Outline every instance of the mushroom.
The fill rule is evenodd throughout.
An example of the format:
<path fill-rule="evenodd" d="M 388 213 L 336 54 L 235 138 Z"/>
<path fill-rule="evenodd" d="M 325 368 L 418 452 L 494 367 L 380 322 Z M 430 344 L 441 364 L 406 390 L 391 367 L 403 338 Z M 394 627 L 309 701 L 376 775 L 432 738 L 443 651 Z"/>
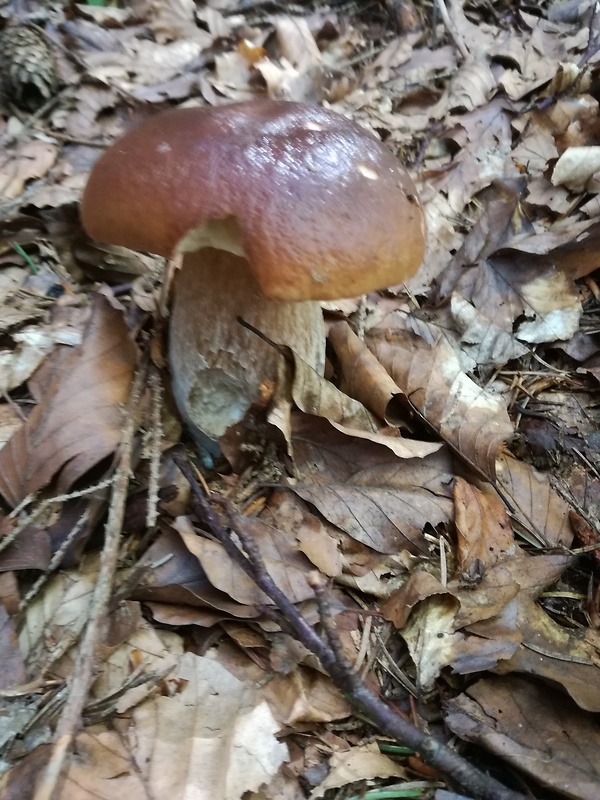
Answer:
<path fill-rule="evenodd" d="M 322 374 L 326 347 L 320 301 L 359 295 L 399 283 L 416 272 L 424 254 L 424 217 L 414 184 L 392 153 L 369 131 L 331 110 L 299 103 L 263 99 L 211 108 L 184 108 L 160 114 L 123 135 L 95 164 L 84 193 L 81 210 L 84 228 L 96 240 L 171 257 L 181 253 L 183 266 L 175 278 L 168 350 L 174 397 L 186 423 L 215 441 L 242 418 L 276 374 L 279 353 L 237 321 L 240 316 L 277 343 L 286 344 Z"/>

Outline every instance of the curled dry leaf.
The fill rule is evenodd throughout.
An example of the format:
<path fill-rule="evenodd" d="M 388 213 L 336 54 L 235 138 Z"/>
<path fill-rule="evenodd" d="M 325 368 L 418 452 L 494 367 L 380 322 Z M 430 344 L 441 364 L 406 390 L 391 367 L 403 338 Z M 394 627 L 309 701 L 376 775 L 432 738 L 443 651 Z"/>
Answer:
<path fill-rule="evenodd" d="M 368 432 L 377 432 L 381 426 L 378 419 L 357 399 L 353 399 L 320 375 L 288 346 L 277 345 L 277 349 L 284 355 L 286 360 L 268 420 L 281 429 L 289 441 L 289 414 L 291 410 L 289 401 L 290 397 L 298 408 L 303 412 L 320 416 L 345 426 Z"/>
<path fill-rule="evenodd" d="M 346 394 L 353 397 L 381 419 L 387 421 L 388 407 L 394 396 L 401 391 L 382 365 L 344 320 L 331 326 L 329 332 L 329 341 L 338 359 L 341 373 L 340 388 Z"/>
<path fill-rule="evenodd" d="M 499 673 L 518 672 L 538 676 L 544 680 L 562 686 L 579 707 L 590 712 L 600 713 L 600 636 L 596 630 L 588 629 L 581 634 L 557 624 L 533 599 L 541 592 L 535 586 L 528 591 L 523 591 L 518 599 L 517 624 L 522 637 L 522 644 L 506 662 L 499 663 L 498 668 Z M 485 636 L 485 624 L 476 631 Z M 551 581 L 543 581 L 546 585 Z"/>
<path fill-rule="evenodd" d="M 511 435 L 513 428 L 508 417 L 505 401 L 478 386 L 463 370 L 457 354 L 441 333 L 423 323 L 420 327 L 424 337 L 407 330 L 371 333 L 367 341 L 368 346 L 410 401 L 423 417 L 453 449 L 487 476 L 493 478 L 495 474 L 495 461 L 503 441 Z"/>
<path fill-rule="evenodd" d="M 314 596 L 313 590 L 307 584 L 306 575 L 312 570 L 312 565 L 305 556 L 291 545 L 287 536 L 277 529 L 257 519 L 236 515 L 234 521 L 234 527 L 252 539 L 259 551 L 269 574 L 278 587 L 283 591 L 291 602 L 300 602 Z M 273 604 L 238 565 L 227 556 L 222 545 L 210 539 L 198 536 L 187 519 L 180 517 L 174 524 L 187 548 L 198 560 L 213 586 L 240 604 Z"/>
<path fill-rule="evenodd" d="M 492 96 L 496 87 L 496 81 L 488 64 L 482 60 L 470 60 L 463 64 L 455 74 L 448 88 L 446 97 L 441 99 L 439 108 L 443 110 L 444 114 L 450 111 L 462 110 L 470 111 L 486 105 Z"/>
<path fill-rule="evenodd" d="M 258 616 L 258 611 L 253 607 L 235 602 L 226 594 L 215 589 L 211 584 L 198 559 L 185 544 L 180 534 L 172 528 L 167 528 L 157 539 L 145 554 L 140 565 L 143 570 L 144 577 L 132 595 L 133 599 L 153 602 L 153 613 L 156 619 L 181 619 L 184 615 L 187 621 L 205 625 L 215 624 L 219 619 L 229 616 L 249 618 Z M 179 522 L 190 532 L 194 531 L 191 524 L 179 517 Z M 185 605 L 195 608 L 185 611 Z"/>
<path fill-rule="evenodd" d="M 446 722 L 452 731 L 463 739 L 481 746 L 501 757 L 517 769 L 535 778 L 550 789 L 571 798 L 582 800 L 597 800 L 600 777 L 597 754 L 600 743 L 600 735 L 595 717 L 580 710 L 560 692 L 515 676 L 507 678 L 486 678 L 471 686 L 465 694 L 449 701 Z"/>
<path fill-rule="evenodd" d="M 600 171 L 600 146 L 594 145 L 592 146 L 569 147 L 560 157 L 554 169 L 551 181 L 556 186 L 563 185 L 574 192 L 583 192 L 588 182 L 594 174 Z"/>
<path fill-rule="evenodd" d="M 113 452 L 120 442 L 123 422 L 123 406 L 127 401 L 136 358 L 136 351 L 120 311 L 115 310 L 102 296 L 95 296 L 81 346 L 73 349 L 63 348 L 55 354 L 54 369 L 45 373 L 50 376 L 42 398 L 25 423 L 0 452 L 0 492 L 8 503 L 14 506 L 30 493 L 34 493 L 56 478 L 58 492 L 66 492 L 78 478 Z"/>
<path fill-rule="evenodd" d="M 456 626 L 456 615 L 459 605 L 456 599 L 448 593 L 437 595 L 420 603 L 401 632 L 416 668 L 418 687 L 424 691 L 432 691 L 435 681 L 444 667 L 451 666 L 454 671 L 463 674 L 473 673 L 493 668 L 499 660 L 509 658 L 513 653 L 517 644 L 509 640 L 486 638 L 469 635 Z"/>
<path fill-rule="evenodd" d="M 574 556 L 559 554 L 529 556 L 519 551 L 513 556 L 508 556 L 486 571 L 475 585 L 461 579 L 450 581 L 446 587 L 431 576 L 416 572 L 402 588 L 390 596 L 383 608 L 384 616 L 400 628 L 417 668 L 419 685 L 425 690 L 431 689 L 441 670 L 446 666 L 463 675 L 491 668 L 501 672 L 526 672 L 560 684 L 583 709 L 598 711 L 600 691 L 600 638 L 596 632 L 588 631 L 583 637 L 558 625 L 535 602 L 544 589 L 553 584 L 574 561 Z"/>

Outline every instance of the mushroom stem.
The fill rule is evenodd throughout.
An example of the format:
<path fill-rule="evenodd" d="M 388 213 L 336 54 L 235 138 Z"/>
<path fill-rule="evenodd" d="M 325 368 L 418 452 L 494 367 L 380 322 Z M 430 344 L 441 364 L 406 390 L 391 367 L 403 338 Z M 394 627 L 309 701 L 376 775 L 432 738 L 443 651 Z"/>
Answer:
<path fill-rule="evenodd" d="M 185 254 L 181 269 L 175 280 L 169 343 L 169 357 L 174 397 L 183 417 L 195 433 L 200 432 L 216 442 L 232 424 L 239 423 L 252 404 L 260 400 L 262 383 L 276 380 L 279 352 L 240 324 L 236 318 L 241 317 L 277 343 L 287 345 L 322 375 L 325 361 L 325 331 L 320 303 L 314 301 L 288 302 L 268 300 L 262 294 L 245 258 L 212 248 L 204 248 L 199 251 Z"/>

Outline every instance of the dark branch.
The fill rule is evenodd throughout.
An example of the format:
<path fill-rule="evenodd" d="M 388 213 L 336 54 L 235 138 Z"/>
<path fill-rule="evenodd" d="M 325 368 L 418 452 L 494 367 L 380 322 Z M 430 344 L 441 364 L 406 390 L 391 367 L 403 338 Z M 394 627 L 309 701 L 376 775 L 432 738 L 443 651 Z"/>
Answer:
<path fill-rule="evenodd" d="M 314 589 L 326 638 L 325 642 L 303 618 L 296 607 L 274 583 L 267 571 L 255 541 L 236 525 L 236 514 L 233 508 L 221 499 L 216 500 L 226 507 L 231 529 L 241 542 L 243 550 L 237 546 L 213 509 L 198 483 L 186 458 L 180 454 L 174 454 L 174 461 L 190 484 L 194 511 L 232 558 L 273 602 L 294 630 L 300 642 L 318 657 L 336 685 L 353 704 L 369 717 L 379 730 L 417 751 L 428 764 L 454 780 L 478 800 L 527 800 L 524 796 L 507 788 L 493 778 L 481 772 L 447 746 L 433 737 L 424 733 L 400 716 L 368 689 L 353 670 L 343 650 L 335 625 L 323 581 L 318 575 L 311 576 L 311 584 Z"/>

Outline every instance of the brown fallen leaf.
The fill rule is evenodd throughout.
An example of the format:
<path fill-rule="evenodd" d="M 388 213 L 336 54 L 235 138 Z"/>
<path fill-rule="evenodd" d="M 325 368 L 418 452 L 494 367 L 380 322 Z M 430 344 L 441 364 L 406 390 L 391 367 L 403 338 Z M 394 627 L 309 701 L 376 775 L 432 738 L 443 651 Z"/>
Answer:
<path fill-rule="evenodd" d="M 457 538 L 457 550 L 458 570 L 466 576 L 476 576 L 479 571 L 493 566 L 504 558 L 514 546 L 514 537 L 509 517 L 503 504 L 497 496 L 484 493 L 461 478 L 457 476 L 454 488 L 455 516 L 455 526 Z"/>
<path fill-rule="evenodd" d="M 558 554 L 532 556 L 517 550 L 516 555 L 509 555 L 485 572 L 475 586 L 456 579 L 444 586 L 433 576 L 417 572 L 412 575 L 406 585 L 392 594 L 382 608 L 384 616 L 400 628 L 417 667 L 419 684 L 425 689 L 431 689 L 442 667 L 449 666 L 461 675 L 488 669 L 502 671 L 524 671 L 557 681 L 585 708 L 596 710 L 600 699 L 600 660 L 594 654 L 597 633 L 590 631 L 582 638 L 555 623 L 535 602 L 544 589 L 556 581 L 573 561 L 573 556 Z M 570 672 L 564 670 L 564 659 L 570 663 Z"/>
<path fill-rule="evenodd" d="M 20 648 L 30 668 L 35 670 L 36 674 L 43 675 L 51 665 L 56 669 L 56 664 L 74 645 L 87 622 L 98 569 L 97 561 L 93 560 L 77 570 L 58 573 L 45 588 L 45 592 L 37 597 L 26 609 L 19 637 Z M 70 672 L 67 664 L 64 677 L 68 676 Z"/>
<path fill-rule="evenodd" d="M 519 207 L 524 181 L 516 179 L 497 179 L 477 197 L 482 213 L 465 238 L 461 247 L 440 276 L 435 298 L 438 302 L 443 298 L 449 296 L 464 278 L 465 272 L 465 264 L 473 265 L 488 258 L 497 250 L 523 231 L 523 227 L 530 229 Z"/>
<path fill-rule="evenodd" d="M 464 372 L 457 353 L 437 327 L 417 320 L 413 321 L 417 332 L 402 328 L 403 320 L 396 329 L 371 331 L 367 340 L 368 346 L 420 414 L 456 452 L 490 478 L 495 477 L 495 461 L 503 441 L 512 435 L 513 427 L 509 420 L 505 400 L 480 387 Z"/>
<path fill-rule="evenodd" d="M 425 172 L 425 176 L 437 190 L 446 192 L 450 206 L 455 213 L 460 213 L 477 193 L 488 186 L 496 179 L 504 178 L 505 164 L 511 150 L 511 136 L 509 120 L 504 103 L 500 98 L 494 98 L 491 102 L 484 106 L 453 118 L 454 126 L 445 133 L 447 137 L 459 140 L 460 150 L 454 158 L 450 168 Z"/>
<path fill-rule="evenodd" d="M 61 789 L 61 800 L 90 800 L 101 797 L 107 800 L 117 800 L 125 796 L 133 800 L 147 800 L 151 789 L 151 796 L 158 798 L 193 796 L 199 800 L 238 800 L 247 790 L 256 790 L 276 773 L 287 756 L 287 748 L 274 737 L 279 728 L 268 707 L 255 688 L 244 685 L 215 660 L 185 653 L 171 675 L 172 696 L 154 695 L 135 708 L 128 720 L 128 730 L 116 732 L 99 724 L 79 732 L 75 745 L 79 758 L 71 760 Z"/>
<path fill-rule="evenodd" d="M 325 518 L 352 537 L 380 553 L 392 553 L 404 548 L 412 552 L 427 552 L 427 545 L 421 533 L 426 524 L 436 526 L 451 519 L 450 485 L 452 474 L 449 455 L 444 449 L 422 458 L 400 458 L 381 445 L 346 435 L 321 419 L 297 413 L 293 417 L 293 441 L 298 479 L 291 489 L 306 501 L 314 505 Z"/>
<path fill-rule="evenodd" d="M 600 712 L 600 636 L 597 631 L 588 629 L 581 632 L 568 629 L 559 625 L 536 603 L 530 593 L 524 592 L 518 601 L 517 624 L 522 637 L 522 644 L 507 661 L 499 663 L 496 671 L 500 673 L 519 672 L 540 677 L 549 682 L 562 686 L 580 708 L 596 713 Z"/>
<path fill-rule="evenodd" d="M 331 326 L 329 330 L 329 341 L 335 352 L 339 362 L 341 375 L 340 387 L 343 392 L 361 403 L 380 419 L 388 421 L 388 409 L 393 398 L 401 391 L 382 365 L 344 320 Z"/>
<path fill-rule="evenodd" d="M 186 547 L 180 534 L 173 528 L 167 528 L 156 540 L 146 553 L 140 564 L 144 576 L 140 584 L 132 593 L 132 598 L 154 603 L 155 613 L 159 619 L 161 615 L 160 606 L 166 604 L 164 614 L 168 617 L 170 613 L 179 613 L 172 606 L 190 606 L 207 613 L 200 618 L 211 623 L 221 618 L 231 616 L 245 618 L 257 617 L 260 613 L 251 606 L 235 602 L 226 594 L 215 589 L 211 584 L 197 557 Z"/>
<path fill-rule="evenodd" d="M 284 355 L 286 362 L 269 418 L 275 425 L 278 418 L 285 418 L 285 424 L 277 424 L 285 433 L 289 428 L 289 396 L 301 411 L 326 418 L 333 422 L 367 432 L 376 433 L 381 427 L 381 423 L 360 401 L 346 394 L 320 375 L 288 346 L 278 345 L 277 349 Z"/>
<path fill-rule="evenodd" d="M 596 172 L 600 172 L 600 145 L 571 147 L 564 151 L 555 165 L 551 180 L 554 186 L 563 185 L 572 192 L 582 193 L 585 189 L 586 185 Z"/>
<path fill-rule="evenodd" d="M 535 470 L 531 465 L 514 458 L 507 454 L 502 454 L 498 461 L 497 468 L 498 484 L 510 499 L 513 509 L 510 514 L 523 528 L 525 532 L 531 532 L 540 543 L 546 546 L 559 546 L 569 547 L 573 538 L 568 516 L 569 508 L 567 504 L 553 488 L 547 475 Z"/>
<path fill-rule="evenodd" d="M 0 602 L 10 615 L 14 615 L 19 611 L 20 597 L 19 586 L 14 572 L 4 572 L 0 574 Z"/>
<path fill-rule="evenodd" d="M 97 294 L 92 305 L 82 344 L 74 349 L 62 347 L 52 356 L 54 369 L 47 369 L 48 381 L 44 388 L 44 395 L 23 426 L 12 437 L 0 452 L 0 492 L 12 507 L 56 478 L 57 492 L 67 492 L 74 482 L 114 451 L 120 442 L 123 420 L 122 406 L 127 402 L 136 358 L 136 348 L 130 337 L 121 312 L 113 308 L 106 299 Z"/>
<path fill-rule="evenodd" d="M 315 596 L 313 590 L 309 587 L 306 576 L 312 570 L 312 565 L 305 556 L 292 546 L 285 534 L 260 520 L 237 515 L 233 522 L 235 528 L 253 540 L 260 553 L 270 576 L 290 601 L 297 603 Z M 273 604 L 238 565 L 227 556 L 221 544 L 197 534 L 187 518 L 181 516 L 173 524 L 188 549 L 198 560 L 212 585 L 238 603 L 250 605 Z"/>
<path fill-rule="evenodd" d="M 240 680 L 247 684 L 261 686 L 261 694 L 268 702 L 277 721 L 283 726 L 298 727 L 300 731 L 305 723 L 322 723 L 347 717 L 350 713 L 351 707 L 338 690 L 329 676 L 318 670 L 301 665 L 288 674 L 274 673 L 268 664 L 263 667 L 253 660 L 241 649 L 225 641 L 219 644 L 219 661 Z"/>
<path fill-rule="evenodd" d="M 35 789 L 36 781 L 45 767 L 52 753 L 52 747 L 49 743 L 39 745 L 0 777 L 0 792 L 6 800 L 16 800 L 27 797 L 33 797 Z"/>
<path fill-rule="evenodd" d="M 549 789 L 578 800 L 596 800 L 600 783 L 600 770 L 597 755 L 600 745 L 600 734 L 595 716 L 580 710 L 561 693 L 542 685 L 515 676 L 507 678 L 486 678 L 471 686 L 466 693 L 450 701 L 445 718 L 450 729 L 461 738 L 484 747 L 526 774 L 534 777 Z"/>
<path fill-rule="evenodd" d="M 293 493 L 285 490 L 275 490 L 261 516 L 262 519 L 285 533 L 290 542 L 297 541 L 298 547 L 322 573 L 331 577 L 336 577 L 342 572 L 343 558 L 341 549 L 343 532 L 310 511 L 305 503 Z"/>
<path fill-rule="evenodd" d="M 176 796 L 187 793 L 192 788 L 200 800 L 238 800 L 247 790 L 255 790 L 277 771 L 287 756 L 287 748 L 274 737 L 279 728 L 267 705 L 254 687 L 244 685 L 215 660 L 187 653 L 182 656 L 178 669 L 173 675 L 181 681 L 182 691 L 172 697 L 157 696 L 138 707 L 133 714 L 137 746 L 136 761 L 158 797 Z"/>

